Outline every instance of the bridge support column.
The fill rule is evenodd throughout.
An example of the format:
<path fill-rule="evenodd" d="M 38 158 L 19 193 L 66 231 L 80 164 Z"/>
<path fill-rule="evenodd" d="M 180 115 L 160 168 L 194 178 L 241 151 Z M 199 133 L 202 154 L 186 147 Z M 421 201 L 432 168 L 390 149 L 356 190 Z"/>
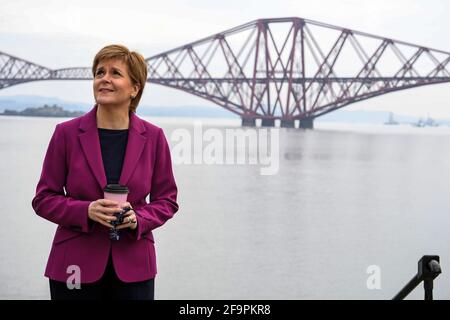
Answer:
<path fill-rule="evenodd" d="M 275 125 L 275 119 L 264 119 L 263 117 L 261 124 L 262 127 L 274 127 Z"/>
<path fill-rule="evenodd" d="M 256 127 L 256 119 L 254 118 L 242 118 L 242 126 L 245 127 Z"/>
<path fill-rule="evenodd" d="M 313 123 L 314 119 L 315 118 L 305 118 L 300 120 L 300 129 L 313 129 L 314 127 Z"/>
<path fill-rule="evenodd" d="M 280 122 L 280 127 L 285 128 L 295 128 L 295 120 L 287 120 L 281 119 Z"/>

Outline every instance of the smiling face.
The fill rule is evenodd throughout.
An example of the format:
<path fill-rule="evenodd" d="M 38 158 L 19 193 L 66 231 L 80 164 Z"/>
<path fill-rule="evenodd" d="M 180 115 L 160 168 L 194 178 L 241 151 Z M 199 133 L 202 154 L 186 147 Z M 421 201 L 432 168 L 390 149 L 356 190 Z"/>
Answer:
<path fill-rule="evenodd" d="M 123 108 L 128 109 L 133 95 L 136 96 L 139 90 L 139 85 L 133 84 L 128 72 L 127 65 L 122 61 L 118 59 L 111 59 L 109 60 L 100 61 L 95 71 L 93 87 L 94 95 L 96 101 L 98 105 L 107 106 L 111 106 L 117 108 Z"/>

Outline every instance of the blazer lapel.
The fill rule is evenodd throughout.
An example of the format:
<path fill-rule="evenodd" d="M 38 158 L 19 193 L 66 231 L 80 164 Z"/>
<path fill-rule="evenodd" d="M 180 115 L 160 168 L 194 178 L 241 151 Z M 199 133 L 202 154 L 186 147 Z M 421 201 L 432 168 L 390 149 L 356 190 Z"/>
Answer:
<path fill-rule="evenodd" d="M 79 128 L 82 132 L 78 135 L 81 146 L 84 154 L 90 167 L 92 172 L 96 179 L 102 189 L 106 186 L 107 182 L 105 171 L 103 163 L 100 144 L 97 127 L 96 118 L 97 104 L 92 110 L 82 117 Z"/>
<path fill-rule="evenodd" d="M 145 127 L 140 119 L 132 112 L 130 112 L 130 117 L 128 139 L 125 156 L 120 178 L 119 183 L 126 186 L 133 172 L 144 149 L 145 145 L 147 141 L 147 137 L 142 134 L 146 131 Z"/>

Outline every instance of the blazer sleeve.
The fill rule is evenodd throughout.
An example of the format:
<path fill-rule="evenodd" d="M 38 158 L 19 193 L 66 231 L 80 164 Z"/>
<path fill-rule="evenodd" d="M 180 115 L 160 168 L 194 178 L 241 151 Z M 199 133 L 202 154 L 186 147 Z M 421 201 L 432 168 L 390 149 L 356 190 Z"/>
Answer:
<path fill-rule="evenodd" d="M 66 143 L 63 129 L 58 123 L 50 140 L 44 160 L 40 178 L 36 188 L 36 194 L 32 201 L 32 206 L 36 214 L 44 218 L 61 226 L 69 228 L 73 230 L 86 233 L 91 231 L 91 225 L 88 220 L 88 208 L 91 201 L 85 201 L 74 199 L 65 195 L 64 188 L 66 181 L 67 170 L 66 151 Z"/>
<path fill-rule="evenodd" d="M 179 207 L 177 203 L 177 188 L 172 169 L 172 164 L 169 146 L 162 129 L 160 129 L 158 134 L 157 141 L 155 160 L 152 176 L 150 198 L 150 203 L 143 205 L 138 205 L 133 208 L 136 214 L 136 218 L 138 223 L 136 230 L 133 231 L 133 238 L 140 240 L 143 235 L 163 225 L 168 220 L 178 211 Z"/>

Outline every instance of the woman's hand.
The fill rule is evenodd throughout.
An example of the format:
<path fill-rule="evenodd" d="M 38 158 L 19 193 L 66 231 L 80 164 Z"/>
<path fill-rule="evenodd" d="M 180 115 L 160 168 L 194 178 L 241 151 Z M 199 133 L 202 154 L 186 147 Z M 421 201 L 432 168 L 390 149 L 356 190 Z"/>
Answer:
<path fill-rule="evenodd" d="M 131 230 L 135 230 L 137 227 L 137 219 L 134 210 L 131 210 L 124 214 L 124 219 L 122 224 L 116 227 L 117 231 L 118 230 L 126 228 L 130 228 Z M 128 207 L 132 208 L 131 204 L 128 202 L 126 202 L 120 205 L 120 206 L 122 209 Z"/>
<path fill-rule="evenodd" d="M 88 217 L 92 220 L 101 224 L 106 227 L 111 228 L 112 226 L 109 222 L 117 220 L 113 213 L 120 212 L 121 208 L 119 207 L 119 203 L 115 201 L 104 199 L 99 199 L 94 201 L 89 204 L 88 211 Z"/>

